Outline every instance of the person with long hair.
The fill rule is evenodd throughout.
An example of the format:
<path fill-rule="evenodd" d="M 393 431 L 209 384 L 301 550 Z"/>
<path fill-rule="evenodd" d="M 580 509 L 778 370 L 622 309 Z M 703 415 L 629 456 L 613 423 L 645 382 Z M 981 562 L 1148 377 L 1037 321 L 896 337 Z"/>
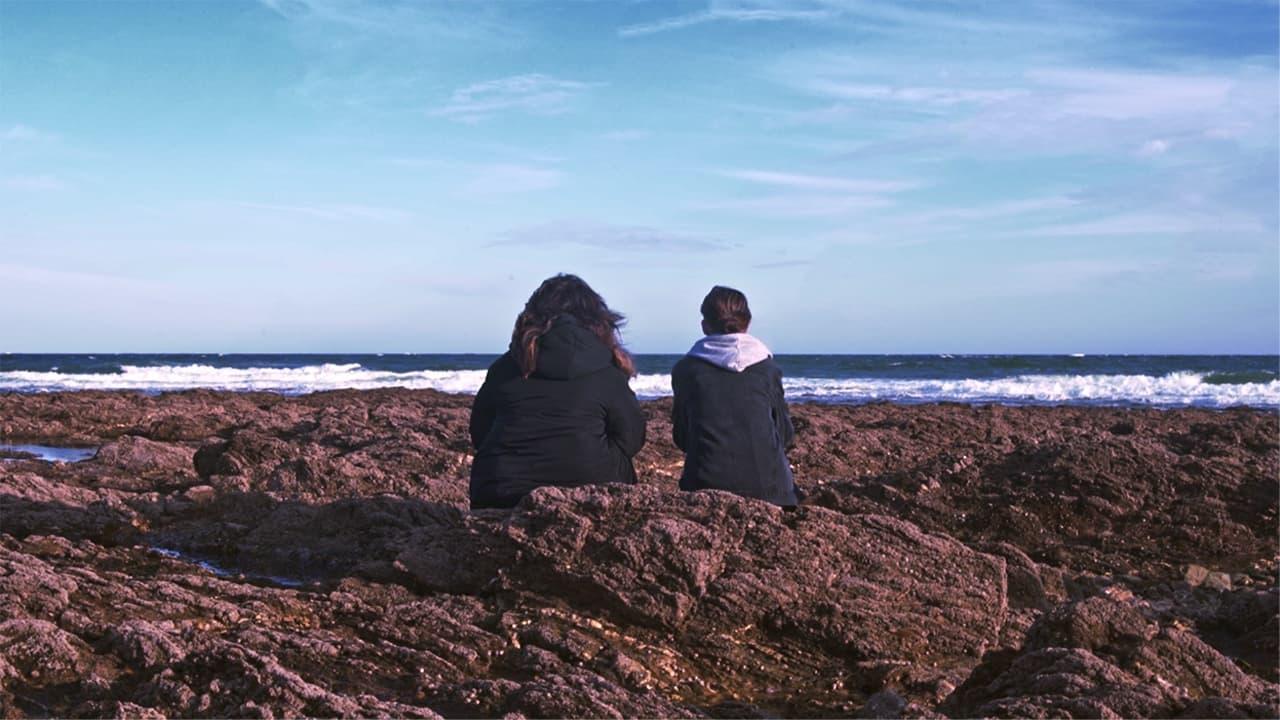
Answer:
<path fill-rule="evenodd" d="M 627 381 L 635 374 L 634 364 L 618 336 L 625 317 L 609 308 L 602 297 L 576 275 L 562 274 L 546 279 L 531 296 L 515 322 L 508 351 L 492 364 L 473 402 L 469 431 L 476 454 L 471 470 L 470 497 L 472 508 L 510 508 L 531 491 L 542 486 L 577 486 L 600 483 L 634 483 L 636 479 L 632 459 L 645 442 L 645 419 Z"/>
<path fill-rule="evenodd" d="M 674 443 L 686 454 L 679 488 L 689 491 L 708 489 L 723 490 L 785 506 L 795 506 L 799 499 L 786 451 L 795 439 L 781 381 L 782 374 L 766 344 L 748 333 L 752 317 L 746 296 L 736 289 L 715 285 L 701 304 L 703 336 L 672 369 L 673 404 L 672 421 Z"/>

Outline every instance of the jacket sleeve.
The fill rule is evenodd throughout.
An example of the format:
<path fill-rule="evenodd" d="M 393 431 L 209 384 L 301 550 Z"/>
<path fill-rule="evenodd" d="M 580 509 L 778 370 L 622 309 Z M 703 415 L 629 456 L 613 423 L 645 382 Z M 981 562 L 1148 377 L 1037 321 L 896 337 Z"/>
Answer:
<path fill-rule="evenodd" d="M 781 372 L 776 371 L 772 384 L 772 414 L 783 448 L 790 448 L 794 445 L 795 435 L 794 426 L 790 418 L 784 390 L 781 382 L 782 378 Z"/>
<path fill-rule="evenodd" d="M 633 391 L 629 387 L 625 374 L 620 372 L 610 374 L 616 378 L 617 385 L 610 390 L 605 407 L 606 413 L 606 431 L 610 440 L 620 448 L 627 457 L 634 457 L 644 445 L 646 438 L 646 420 Z"/>
<path fill-rule="evenodd" d="M 672 426 L 672 439 L 675 445 L 682 451 L 686 451 L 686 416 L 687 410 L 686 405 L 687 401 L 684 391 L 681 366 L 678 365 L 672 369 L 671 379 L 673 398 L 671 422 Z"/>
<path fill-rule="evenodd" d="M 473 401 L 469 425 L 469 432 L 473 448 L 478 450 L 489 432 L 496 418 L 497 406 L 497 386 L 509 379 L 506 365 L 509 359 L 505 354 L 489 368 L 484 381 Z"/>

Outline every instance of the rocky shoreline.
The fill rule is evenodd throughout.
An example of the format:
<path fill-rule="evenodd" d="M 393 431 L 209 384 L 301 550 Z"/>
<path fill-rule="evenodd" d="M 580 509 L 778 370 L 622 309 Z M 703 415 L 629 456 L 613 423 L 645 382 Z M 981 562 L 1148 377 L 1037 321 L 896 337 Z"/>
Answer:
<path fill-rule="evenodd" d="M 793 513 L 719 493 L 681 494 L 674 488 L 682 459 L 670 442 L 669 401 L 645 402 L 650 441 L 637 460 L 641 486 L 538 491 L 513 512 L 466 511 L 468 397 L 426 391 L 372 390 L 285 396 L 194 391 L 159 395 L 107 392 L 0 395 L 0 442 L 100 448 L 90 461 L 56 464 L 0 450 L 0 711 L 6 716 L 180 716 L 385 715 L 415 717 L 692 717 L 859 716 L 870 717 L 1274 717 L 1280 714 L 1277 525 L 1280 429 L 1275 412 L 940 405 L 793 406 L 799 444 L 790 455 L 807 501 Z"/>

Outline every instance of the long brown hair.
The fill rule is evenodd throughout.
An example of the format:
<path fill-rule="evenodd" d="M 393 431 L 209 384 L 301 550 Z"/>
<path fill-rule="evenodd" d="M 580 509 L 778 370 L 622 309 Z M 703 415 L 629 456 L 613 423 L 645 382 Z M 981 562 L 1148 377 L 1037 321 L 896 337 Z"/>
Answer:
<path fill-rule="evenodd" d="M 545 280 L 532 294 L 516 320 L 511 339 L 511 351 L 525 378 L 529 377 L 536 368 L 539 339 L 549 330 L 556 319 L 568 315 L 596 335 L 612 353 L 614 364 L 630 376 L 636 375 L 633 359 L 622 346 L 619 332 L 626 320 L 623 315 L 609 309 L 602 297 L 575 274 L 559 274 Z"/>

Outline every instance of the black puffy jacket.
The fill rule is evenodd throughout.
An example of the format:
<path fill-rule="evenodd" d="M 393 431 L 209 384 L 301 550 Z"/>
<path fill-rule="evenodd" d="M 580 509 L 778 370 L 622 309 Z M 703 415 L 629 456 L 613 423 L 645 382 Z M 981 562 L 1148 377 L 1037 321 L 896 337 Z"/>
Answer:
<path fill-rule="evenodd" d="M 540 338 L 535 372 L 524 379 L 510 351 L 494 362 L 474 400 L 470 423 L 470 436 L 477 453 L 471 469 L 470 494 L 472 508 L 512 506 L 533 489 L 543 486 L 576 486 L 599 483 L 635 483 L 632 459 L 645 441 L 645 421 L 625 373 L 613 364 L 611 352 L 595 335 L 568 316 L 558 318 L 548 332 Z"/>
<path fill-rule="evenodd" d="M 798 502 L 792 474 L 785 450 L 793 442 L 794 434 L 781 383 L 782 372 L 772 359 L 764 359 L 740 371 L 720 367 L 700 358 L 685 356 L 675 366 L 671 374 L 674 397 L 672 422 L 674 443 L 685 452 L 685 463 L 680 482 L 681 490 L 719 489 L 785 506 L 795 506 Z"/>

